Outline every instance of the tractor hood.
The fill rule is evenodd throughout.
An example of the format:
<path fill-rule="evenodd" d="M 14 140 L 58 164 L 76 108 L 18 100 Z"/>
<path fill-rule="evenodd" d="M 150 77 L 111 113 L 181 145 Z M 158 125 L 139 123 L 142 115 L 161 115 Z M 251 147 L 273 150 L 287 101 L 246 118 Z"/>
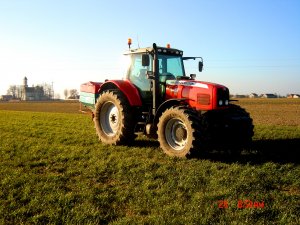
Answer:
<path fill-rule="evenodd" d="M 222 85 L 214 83 L 192 80 L 166 80 L 166 99 L 181 98 L 185 98 L 189 105 L 199 110 L 207 110 L 218 109 L 223 107 L 227 107 L 229 103 L 229 92 L 228 88 Z"/>
<path fill-rule="evenodd" d="M 209 89 L 214 87 L 223 88 L 227 88 L 223 85 L 222 85 L 215 83 L 207 82 L 203 81 L 191 80 L 167 80 L 166 83 L 168 85 L 179 85 L 187 87 L 196 87 L 205 89 Z"/>

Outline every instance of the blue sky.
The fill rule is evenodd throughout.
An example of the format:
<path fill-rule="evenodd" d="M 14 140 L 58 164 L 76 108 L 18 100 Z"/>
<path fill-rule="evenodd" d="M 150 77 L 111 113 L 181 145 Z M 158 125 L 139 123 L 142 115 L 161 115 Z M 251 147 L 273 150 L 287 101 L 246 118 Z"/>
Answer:
<path fill-rule="evenodd" d="M 154 41 L 159 45 L 164 46 L 168 43 L 173 47 L 183 50 L 185 56 L 202 56 L 204 60 L 204 72 L 198 73 L 196 69 L 196 63 L 187 65 L 187 73 L 197 73 L 197 80 L 214 82 L 226 85 L 232 94 L 267 93 L 277 93 L 283 95 L 290 93 L 300 93 L 300 0 L 267 0 L 263 1 L 255 0 L 238 1 L 232 0 L 189 0 L 181 1 L 177 0 L 169 1 L 157 0 L 147 1 L 129 0 L 125 1 L 67 0 L 0 0 L 0 94 L 6 94 L 9 85 L 22 83 L 23 76 L 27 76 L 30 86 L 45 83 L 54 83 L 55 92 L 63 96 L 63 90 L 74 88 L 79 90 L 80 84 L 89 81 L 102 81 L 107 78 L 116 79 L 123 77 L 121 62 L 123 52 L 128 49 L 127 40 L 130 36 L 133 41 L 132 47 L 144 47 L 151 46 Z"/>

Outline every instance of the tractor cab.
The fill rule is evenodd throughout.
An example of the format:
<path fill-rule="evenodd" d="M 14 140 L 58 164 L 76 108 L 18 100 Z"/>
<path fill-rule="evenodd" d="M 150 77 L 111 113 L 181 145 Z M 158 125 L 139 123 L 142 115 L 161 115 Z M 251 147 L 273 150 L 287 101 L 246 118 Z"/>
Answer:
<path fill-rule="evenodd" d="M 153 61 L 149 59 L 149 65 L 146 66 L 142 64 L 142 54 L 147 50 L 145 49 L 140 49 L 136 50 L 133 50 L 128 53 L 124 55 L 128 58 L 129 64 L 126 73 L 126 80 L 129 80 L 138 90 L 142 99 L 143 103 L 148 104 L 152 103 L 151 82 L 151 81 L 147 76 L 147 71 L 151 71 L 153 67 Z"/>
<path fill-rule="evenodd" d="M 187 77 L 185 73 L 183 60 L 187 58 L 182 57 L 183 53 L 182 51 L 177 49 L 172 49 L 168 44 L 167 48 L 159 47 L 155 45 L 155 46 L 147 48 L 143 48 L 131 50 L 125 53 L 125 56 L 129 58 L 130 63 L 128 67 L 126 75 L 126 79 L 136 86 L 139 91 L 141 97 L 143 102 L 150 105 L 153 103 L 153 94 L 158 95 L 159 103 L 165 100 L 166 88 L 166 84 L 168 80 L 177 80 L 186 79 L 184 80 L 194 79 L 194 77 Z M 152 90 L 155 89 L 155 92 Z"/>

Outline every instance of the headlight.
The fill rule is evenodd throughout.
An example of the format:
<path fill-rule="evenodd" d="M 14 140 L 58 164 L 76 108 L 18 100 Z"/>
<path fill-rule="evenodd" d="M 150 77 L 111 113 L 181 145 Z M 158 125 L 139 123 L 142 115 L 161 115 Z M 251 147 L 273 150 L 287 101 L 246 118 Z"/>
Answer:
<path fill-rule="evenodd" d="M 225 105 L 228 105 L 229 103 L 229 101 L 227 100 L 225 100 Z"/>
<path fill-rule="evenodd" d="M 221 100 L 219 100 L 219 105 L 222 106 L 223 105 L 223 101 Z"/>

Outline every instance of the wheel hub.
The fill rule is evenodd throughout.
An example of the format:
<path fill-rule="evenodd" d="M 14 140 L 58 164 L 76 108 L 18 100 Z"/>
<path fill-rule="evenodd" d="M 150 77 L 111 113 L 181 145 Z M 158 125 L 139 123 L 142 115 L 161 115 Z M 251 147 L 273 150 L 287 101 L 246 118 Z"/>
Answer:
<path fill-rule="evenodd" d="M 178 141 L 186 139 L 187 133 L 184 127 L 180 126 L 176 128 L 175 133 L 175 137 Z"/>
<path fill-rule="evenodd" d="M 187 131 L 186 127 L 182 121 L 178 119 L 171 119 L 167 122 L 166 126 L 165 133 L 166 140 L 171 147 L 175 150 L 178 151 L 182 150 L 185 146 L 187 142 Z"/>
<path fill-rule="evenodd" d="M 103 105 L 100 112 L 100 124 L 104 133 L 109 136 L 111 136 L 115 135 L 118 130 L 119 126 L 119 113 L 118 109 L 114 104 L 113 102 L 107 102 L 103 104 Z"/>

